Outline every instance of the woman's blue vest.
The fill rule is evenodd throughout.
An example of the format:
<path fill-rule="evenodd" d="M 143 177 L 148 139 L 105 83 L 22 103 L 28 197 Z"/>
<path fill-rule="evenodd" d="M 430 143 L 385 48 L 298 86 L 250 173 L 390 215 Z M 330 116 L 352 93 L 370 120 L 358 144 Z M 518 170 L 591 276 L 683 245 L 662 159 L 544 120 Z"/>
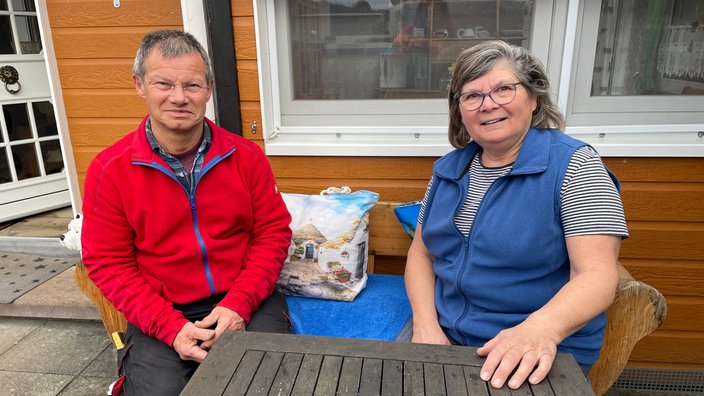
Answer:
<path fill-rule="evenodd" d="M 451 338 L 463 345 L 480 346 L 497 335 L 499 331 L 519 324 L 531 313 L 545 305 L 569 280 L 570 266 L 560 215 L 560 191 L 567 168 L 574 151 L 586 144 L 555 130 L 530 129 L 510 173 L 493 182 L 478 209 L 468 239 L 455 226 L 454 217 L 466 198 L 469 181 L 469 165 L 480 147 L 474 142 L 463 149 L 453 151 L 435 162 L 432 187 L 425 208 L 422 230 L 423 241 L 435 258 L 434 269 L 437 278 L 435 295 L 440 324 Z M 580 364 L 593 364 L 598 358 L 602 344 L 606 317 L 602 313 L 558 346 L 560 352 L 571 353 Z"/>

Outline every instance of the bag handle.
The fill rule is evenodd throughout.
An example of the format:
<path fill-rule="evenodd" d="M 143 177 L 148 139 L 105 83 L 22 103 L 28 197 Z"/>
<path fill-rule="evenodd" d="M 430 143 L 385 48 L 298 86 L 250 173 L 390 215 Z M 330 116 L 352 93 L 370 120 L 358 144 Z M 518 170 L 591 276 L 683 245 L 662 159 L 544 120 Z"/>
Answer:
<path fill-rule="evenodd" d="M 321 191 L 319 195 L 340 194 L 347 194 L 352 192 L 351 188 L 347 186 L 344 186 L 340 187 L 329 187 L 326 189 Z"/>

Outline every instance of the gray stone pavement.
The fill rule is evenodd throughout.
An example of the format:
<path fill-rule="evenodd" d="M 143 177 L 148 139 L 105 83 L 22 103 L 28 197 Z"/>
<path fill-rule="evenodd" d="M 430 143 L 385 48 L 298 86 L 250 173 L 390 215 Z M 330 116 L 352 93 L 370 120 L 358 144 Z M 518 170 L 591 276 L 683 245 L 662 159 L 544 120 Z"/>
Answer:
<path fill-rule="evenodd" d="M 64 396 L 105 395 L 109 386 L 116 378 L 116 358 L 114 349 L 101 322 L 92 321 L 39 319 L 33 318 L 0 318 L 0 395 Z"/>

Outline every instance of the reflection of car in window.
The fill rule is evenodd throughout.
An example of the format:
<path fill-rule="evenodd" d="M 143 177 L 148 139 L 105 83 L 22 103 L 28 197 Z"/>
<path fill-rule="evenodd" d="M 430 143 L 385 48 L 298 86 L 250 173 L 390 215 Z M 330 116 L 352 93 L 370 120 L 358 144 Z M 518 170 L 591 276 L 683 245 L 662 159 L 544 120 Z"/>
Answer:
<path fill-rule="evenodd" d="M 343 7 L 351 9 L 362 12 L 369 11 L 381 11 L 390 9 L 393 5 L 390 0 L 330 0 L 324 1 L 324 0 L 320 3 L 327 3 L 333 6 Z"/>

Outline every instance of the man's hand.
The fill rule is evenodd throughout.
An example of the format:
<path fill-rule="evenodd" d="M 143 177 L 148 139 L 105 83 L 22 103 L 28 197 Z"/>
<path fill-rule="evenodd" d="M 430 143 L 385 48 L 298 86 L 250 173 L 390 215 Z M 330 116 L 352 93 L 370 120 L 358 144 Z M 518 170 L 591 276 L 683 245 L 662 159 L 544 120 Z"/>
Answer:
<path fill-rule="evenodd" d="M 536 384 L 542 381 L 547 375 L 551 368 L 557 353 L 557 337 L 553 335 L 543 327 L 533 326 L 524 322 L 515 327 L 503 330 L 494 338 L 477 350 L 478 355 L 487 357 L 480 373 L 481 380 L 490 381 L 492 387 L 500 389 L 508 379 L 508 387 L 512 389 L 518 389 L 528 377 L 530 384 Z M 508 378 L 515 368 L 516 370 L 512 377 Z"/>
<path fill-rule="evenodd" d="M 201 345 L 202 349 L 209 350 L 219 337 L 225 330 L 245 330 L 246 324 L 245 320 L 236 312 L 225 307 L 219 306 L 214 308 L 211 313 L 200 321 L 196 321 L 194 324 L 197 328 L 206 329 L 210 328 L 215 324 L 214 335 L 211 339 L 205 340 Z"/>
<path fill-rule="evenodd" d="M 185 324 L 176 336 L 173 343 L 173 348 L 182 360 L 191 360 L 201 363 L 207 354 L 207 350 L 198 344 L 202 341 L 207 341 L 213 339 L 215 336 L 215 331 L 196 327 L 194 324 L 189 322 Z"/>

